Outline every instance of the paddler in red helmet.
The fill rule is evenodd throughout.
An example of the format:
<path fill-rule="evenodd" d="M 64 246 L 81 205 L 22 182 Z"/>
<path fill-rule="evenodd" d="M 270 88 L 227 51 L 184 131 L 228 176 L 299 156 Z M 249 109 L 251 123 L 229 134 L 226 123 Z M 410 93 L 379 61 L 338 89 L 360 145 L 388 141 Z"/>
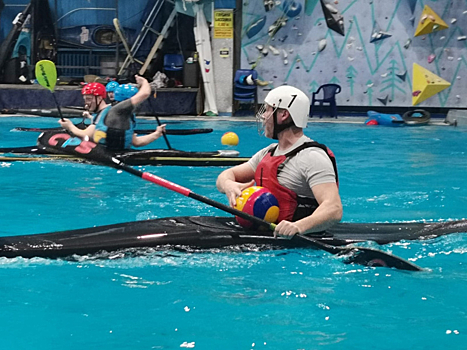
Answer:
<path fill-rule="evenodd" d="M 139 86 L 139 90 L 122 87 L 122 99 L 115 105 L 107 104 L 105 100 L 106 98 L 106 90 L 105 86 L 99 83 L 90 83 L 84 86 L 82 90 L 83 98 L 88 111 L 93 115 L 92 120 L 92 124 L 83 130 L 75 126 L 69 119 L 59 120 L 60 125 L 73 134 L 81 138 L 88 138 L 94 142 L 104 144 L 110 149 L 118 151 L 128 149 L 132 146 L 137 147 L 142 147 L 158 139 L 165 131 L 165 124 L 160 126 L 152 133 L 147 135 L 139 136 L 134 132 L 136 121 L 135 122 L 134 109 L 151 95 L 151 88 L 147 80 L 140 76 L 135 76 L 136 82 Z M 130 96 L 129 91 L 135 92 Z"/>

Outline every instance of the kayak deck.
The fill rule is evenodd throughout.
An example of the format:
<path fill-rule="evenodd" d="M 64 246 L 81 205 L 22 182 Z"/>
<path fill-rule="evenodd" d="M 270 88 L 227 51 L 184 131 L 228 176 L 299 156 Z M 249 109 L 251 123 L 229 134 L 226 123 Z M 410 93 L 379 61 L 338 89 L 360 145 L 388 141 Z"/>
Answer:
<path fill-rule="evenodd" d="M 175 217 L 123 223 L 89 228 L 30 235 L 0 237 L 0 256 L 11 258 L 20 256 L 27 258 L 35 257 L 54 258 L 70 257 L 74 255 L 87 255 L 102 252 L 113 252 L 126 249 L 158 247 L 187 247 L 204 249 L 248 245 L 265 246 L 269 249 L 278 248 L 304 248 L 308 247 L 306 240 L 299 240 L 275 239 L 270 231 L 264 230 L 245 230 L 238 225 L 233 217 L 217 217 L 196 216 L 192 217 Z M 323 233 L 308 235 L 316 240 L 336 246 L 365 241 L 374 241 L 380 244 L 385 244 L 402 240 L 409 240 L 428 239 L 451 233 L 467 232 L 467 220 L 428 224 L 422 223 L 340 223 Z"/>
<path fill-rule="evenodd" d="M 162 165 L 185 166 L 232 166 L 244 163 L 249 160 L 249 157 L 238 157 L 239 152 L 234 150 L 222 150 L 207 152 L 193 152 L 170 149 L 145 149 L 141 150 L 132 150 L 114 153 L 114 156 L 129 165 L 139 166 L 142 165 Z M 0 162 L 27 161 L 39 161 L 62 160 L 82 162 L 90 162 L 76 155 L 54 153 L 42 146 L 27 146 L 23 147 L 0 148 Z"/>
<path fill-rule="evenodd" d="M 191 156 L 187 157 L 173 156 L 152 156 L 148 157 L 134 156 L 133 157 L 129 157 L 124 160 L 126 164 L 136 166 L 148 165 L 153 166 L 232 166 L 242 164 L 250 159 L 246 157 L 199 157 Z M 68 161 L 86 163 L 93 163 L 82 158 L 69 155 L 56 154 L 38 155 L 31 155 L 15 154 L 11 156 L 7 155 L 3 157 L 0 153 L 0 162 L 25 162 L 62 161 L 64 160 Z"/>

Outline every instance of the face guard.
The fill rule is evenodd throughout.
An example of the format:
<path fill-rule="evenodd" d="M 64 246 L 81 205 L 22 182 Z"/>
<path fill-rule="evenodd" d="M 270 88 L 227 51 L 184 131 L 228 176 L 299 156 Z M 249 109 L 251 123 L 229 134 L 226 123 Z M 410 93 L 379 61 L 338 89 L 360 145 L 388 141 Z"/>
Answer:
<path fill-rule="evenodd" d="M 265 126 L 267 121 L 271 118 L 273 118 L 273 133 L 272 138 L 276 140 L 278 139 L 278 134 L 284 130 L 294 125 L 293 121 L 283 124 L 278 124 L 277 117 L 277 112 L 280 107 L 282 101 L 283 100 L 279 99 L 277 106 L 269 106 L 274 109 L 269 113 L 267 110 L 268 103 L 264 103 L 260 108 L 256 115 L 256 119 L 258 132 L 261 136 L 265 135 Z M 268 114 L 265 118 L 263 115 L 267 113 Z"/>
<path fill-rule="evenodd" d="M 279 100 L 277 106 L 275 105 L 271 106 L 267 103 L 266 102 L 261 106 L 256 115 L 256 120 L 258 133 L 260 136 L 264 136 L 265 132 L 265 127 L 267 120 L 269 120 L 272 116 L 274 119 L 274 129 L 276 129 L 277 119 L 276 111 L 277 113 L 277 111 L 280 107 L 281 100 Z M 265 114 L 270 112 L 267 112 L 267 107 L 268 105 L 273 109 L 268 116 L 264 117 L 264 113 Z"/>

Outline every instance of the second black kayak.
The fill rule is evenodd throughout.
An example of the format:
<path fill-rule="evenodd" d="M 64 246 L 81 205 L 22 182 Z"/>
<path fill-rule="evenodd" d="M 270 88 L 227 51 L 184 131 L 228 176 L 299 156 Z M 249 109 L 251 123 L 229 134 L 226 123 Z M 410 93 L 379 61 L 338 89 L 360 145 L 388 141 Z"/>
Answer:
<path fill-rule="evenodd" d="M 222 151 L 216 152 L 201 152 L 194 154 L 190 152 L 185 156 L 181 150 L 180 153 L 172 153 L 174 150 L 146 150 L 147 152 L 136 151 L 129 154 L 123 154 L 121 158 L 118 154 L 116 158 L 122 159 L 127 164 L 136 166 L 140 165 L 163 166 L 232 166 L 241 164 L 248 161 L 251 158 L 245 157 L 237 157 L 223 156 Z M 0 162 L 32 162 L 55 161 L 66 161 L 90 163 L 81 157 L 61 154 L 23 154 L 0 154 Z"/>
<path fill-rule="evenodd" d="M 241 164 L 249 160 L 249 157 L 238 157 L 239 152 L 234 150 L 221 150 L 209 152 L 192 152 L 169 149 L 145 149 L 141 150 L 133 150 L 113 152 L 111 155 L 130 165 L 171 165 L 194 166 L 231 166 Z M 42 134 L 39 138 L 42 143 L 38 146 L 0 148 L 0 161 L 8 162 L 11 161 L 37 161 L 59 159 L 84 162 L 85 160 L 77 154 L 66 154 L 65 149 L 61 146 L 57 144 L 57 140 L 66 140 L 72 138 L 68 133 L 51 131 Z M 94 146 L 88 151 L 96 153 L 105 148 L 105 146 L 91 143 Z"/>
<path fill-rule="evenodd" d="M 0 237 L 0 256 L 9 258 L 20 257 L 66 258 L 75 255 L 79 256 L 106 252 L 123 252 L 128 251 L 132 254 L 137 254 L 138 249 L 159 247 L 181 249 L 203 249 L 238 246 L 268 249 L 287 248 L 308 248 L 307 240 L 297 239 L 275 239 L 270 231 L 248 230 L 241 228 L 232 217 L 220 217 L 195 216 L 191 217 L 175 217 L 133 222 L 42 234 Z M 366 241 L 373 241 L 382 244 L 404 240 L 412 240 L 429 239 L 452 233 L 467 232 L 467 220 L 438 223 L 338 223 L 324 233 L 308 235 L 318 241 L 337 246 Z"/>
<path fill-rule="evenodd" d="M 204 134 L 213 132 L 213 128 L 199 128 L 195 129 L 166 129 L 166 135 L 187 135 Z M 46 128 L 19 127 L 17 127 L 12 129 L 12 131 L 40 132 L 57 131 L 61 131 L 65 132 L 65 130 L 60 127 Z M 138 134 L 149 134 L 155 131 L 154 129 L 137 129 L 133 131 Z M 74 125 L 81 129 L 85 129 L 88 125 L 83 123 L 79 123 Z"/>

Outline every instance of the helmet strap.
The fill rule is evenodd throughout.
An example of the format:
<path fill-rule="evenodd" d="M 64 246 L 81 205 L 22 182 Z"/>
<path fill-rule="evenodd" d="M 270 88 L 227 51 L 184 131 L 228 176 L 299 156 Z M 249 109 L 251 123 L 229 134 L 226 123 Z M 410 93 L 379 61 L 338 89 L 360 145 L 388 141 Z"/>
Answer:
<path fill-rule="evenodd" d="M 105 104 L 105 100 L 101 98 L 101 100 L 102 101 L 98 102 L 98 97 L 100 97 L 95 95 L 95 100 L 96 108 L 94 112 L 96 113 L 100 111 L 101 110 L 100 106 L 102 103 L 103 101 Z"/>
<path fill-rule="evenodd" d="M 276 109 L 273 114 L 273 119 L 274 125 L 273 134 L 272 138 L 276 140 L 278 139 L 278 134 L 287 129 L 295 125 L 293 121 L 283 124 L 278 124 L 277 119 L 277 110 L 279 109 Z"/>

